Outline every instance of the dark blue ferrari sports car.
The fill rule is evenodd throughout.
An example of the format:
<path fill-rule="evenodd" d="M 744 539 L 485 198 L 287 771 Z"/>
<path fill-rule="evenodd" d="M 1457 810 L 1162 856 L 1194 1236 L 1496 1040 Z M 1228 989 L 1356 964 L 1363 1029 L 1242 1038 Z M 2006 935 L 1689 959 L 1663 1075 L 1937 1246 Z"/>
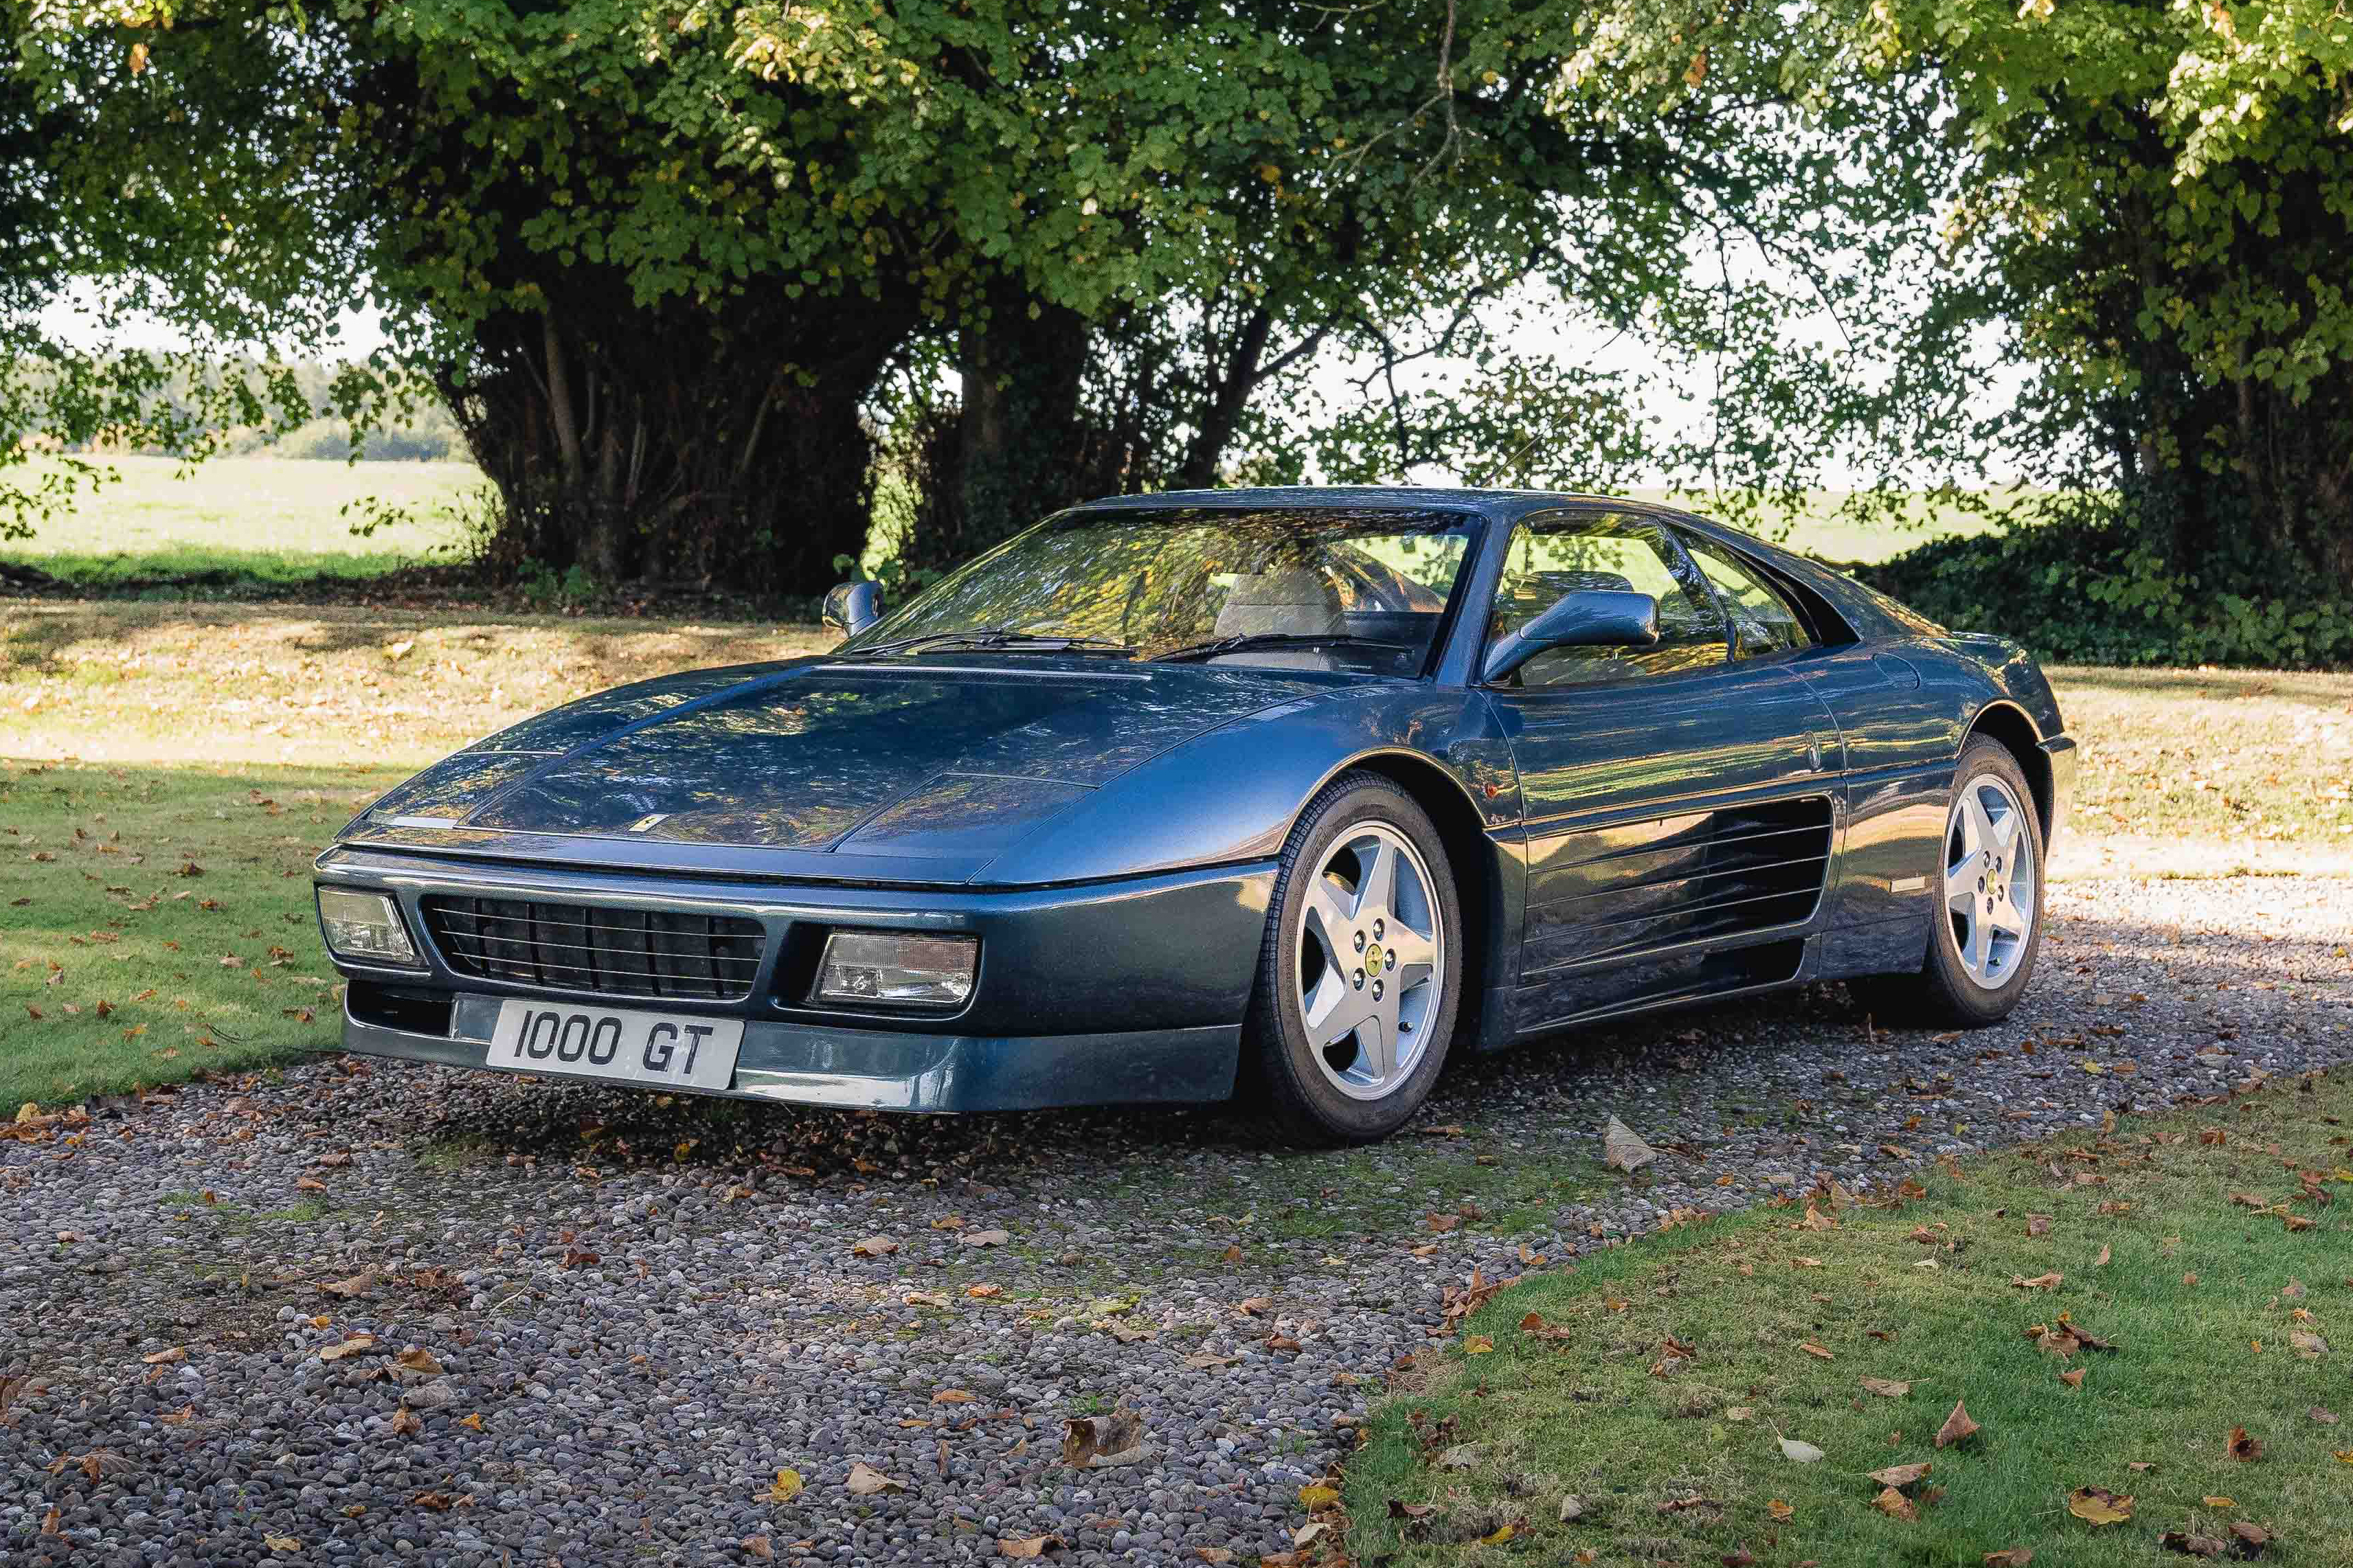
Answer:
<path fill-rule="evenodd" d="M 524 721 L 433 765 L 352 821 L 316 863 L 319 917 L 346 984 L 344 1041 L 353 1050 L 473 1068 L 828 1105 L 940 1111 L 1245 1097 L 1300 1140 L 1379 1139 L 1412 1114 L 1449 1058 L 1638 1011 L 1839 978 L 1879 1014 L 1982 1025 L 2010 1012 L 2033 970 L 2048 845 L 2074 775 L 2074 746 L 2037 665 L 2012 642 L 1949 633 L 1844 576 L 1713 522 L 1648 503 L 1522 492 L 1305 489 L 1127 496 L 1059 512 L 880 618 L 871 584 L 836 589 L 828 615 L 849 637 L 826 656 L 681 674 L 607 691 Z"/>

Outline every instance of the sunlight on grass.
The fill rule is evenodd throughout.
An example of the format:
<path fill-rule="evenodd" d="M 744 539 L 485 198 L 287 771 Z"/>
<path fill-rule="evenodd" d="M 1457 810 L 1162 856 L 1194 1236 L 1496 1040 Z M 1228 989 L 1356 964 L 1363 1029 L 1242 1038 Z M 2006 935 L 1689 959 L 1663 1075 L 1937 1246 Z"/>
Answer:
<path fill-rule="evenodd" d="M 0 1102 L 62 1101 L 337 1046 L 340 990 L 319 938 L 311 906 L 309 862 L 338 826 L 399 777 L 399 769 L 249 769 L 214 773 L 0 763 Z"/>
<path fill-rule="evenodd" d="M 0 710 L 9 715 L 0 754 L 124 762 L 339 763 L 363 760 L 419 766 L 524 717 L 613 685 L 694 667 L 782 658 L 820 650 L 835 638 L 819 628 L 325 607 L 25 601 L 0 605 Z"/>
<path fill-rule="evenodd" d="M 1504 1561 L 1967 1563 L 2021 1545 L 2045 1568 L 2150 1563 L 2165 1530 L 2225 1536 L 2235 1521 L 2279 1531 L 2294 1562 L 2353 1563 L 2353 1439 L 2342 1357 L 2353 1353 L 2347 1211 L 2353 1077 L 2249 1087 L 2228 1103 L 2010 1151 L 1928 1174 L 1917 1197 L 1865 1207 L 1841 1194 L 1683 1226 L 1507 1289 L 1478 1310 L 1378 1413 L 1345 1481 L 1357 1558 L 1404 1565 Z M 2089 1486 L 2132 1498 L 2129 1521 L 2098 1528 L 2068 1512 L 2069 1494 Z M 1926 1463 L 1926 1474 L 1882 1511 L 1875 1469 Z M 1981 1429 L 1946 1447 L 1935 1438 L 1959 1403 Z M 1820 1463 L 1792 1462 L 1783 1436 L 1822 1450 Z M 2262 1446 L 2253 1460 L 2230 1451 L 2238 1426 Z"/>
<path fill-rule="evenodd" d="M 71 581 L 98 586 L 131 578 L 225 573 L 277 584 L 316 575 L 371 576 L 428 559 L 448 559 L 464 537 L 456 509 L 484 482 L 480 471 L 465 463 L 343 463 L 253 457 L 220 458 L 187 468 L 168 458 L 126 457 L 106 460 L 121 479 L 79 497 L 71 513 L 44 522 L 33 539 L 0 544 L 0 558 L 24 562 Z M 342 508 L 370 499 L 408 509 L 409 518 L 364 538 L 354 535 Z"/>

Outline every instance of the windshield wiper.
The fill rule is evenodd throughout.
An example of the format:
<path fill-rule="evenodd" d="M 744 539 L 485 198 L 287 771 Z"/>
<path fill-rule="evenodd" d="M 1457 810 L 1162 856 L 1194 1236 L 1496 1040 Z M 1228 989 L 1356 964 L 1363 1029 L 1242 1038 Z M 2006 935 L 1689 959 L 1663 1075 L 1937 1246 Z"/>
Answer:
<path fill-rule="evenodd" d="M 1196 658 L 1207 658 L 1259 647 L 1298 646 L 1345 644 L 1359 647 L 1410 651 L 1420 645 L 1370 637 L 1344 632 L 1324 633 L 1300 633 L 1271 632 L 1236 635 L 1180 647 L 1153 657 L 1153 661 L 1170 661 Z"/>
<path fill-rule="evenodd" d="M 1112 639 L 1050 633 L 1029 632 L 1010 625 L 931 633 L 905 637 L 848 651 L 859 656 L 919 652 L 955 647 L 1026 651 L 1082 651 L 1131 656 L 1134 650 L 1125 644 Z"/>

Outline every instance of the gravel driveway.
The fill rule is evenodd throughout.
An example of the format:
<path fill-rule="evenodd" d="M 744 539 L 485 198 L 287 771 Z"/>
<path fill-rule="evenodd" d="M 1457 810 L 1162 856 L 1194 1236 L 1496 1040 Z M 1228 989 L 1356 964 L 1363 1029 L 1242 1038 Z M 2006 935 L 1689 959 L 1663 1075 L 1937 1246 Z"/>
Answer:
<path fill-rule="evenodd" d="M 1870 1032 L 1839 987 L 1674 1016 L 1456 1066 L 1416 1128 L 1373 1151 L 1271 1154 L 1215 1113 L 1093 1112 L 916 1121 L 677 1100 L 330 1058 L 283 1075 L 111 1105 L 47 1142 L 0 1143 L 10 1234 L 0 1250 L 0 1372 L 35 1377 L 0 1413 L 0 1559 L 74 1563 L 949 1562 L 996 1556 L 1000 1541 L 1058 1536 L 1064 1562 L 1240 1562 L 1288 1546 L 1300 1486 L 1332 1468 L 1398 1359 L 1429 1344 L 1447 1290 L 1655 1228 L 1674 1207 L 1729 1208 L 1828 1173 L 1878 1183 L 1934 1158 L 2353 1057 L 2353 879 L 2250 878 L 2056 885 L 2041 976 L 2010 1025 L 1969 1036 Z M 1062 1463 L 1065 1420 L 1124 1405 L 1144 1423 L 1139 1460 L 1085 1471 Z M 1664 1152 L 1635 1179 L 1600 1167 L 1599 1127 L 1614 1111 Z"/>

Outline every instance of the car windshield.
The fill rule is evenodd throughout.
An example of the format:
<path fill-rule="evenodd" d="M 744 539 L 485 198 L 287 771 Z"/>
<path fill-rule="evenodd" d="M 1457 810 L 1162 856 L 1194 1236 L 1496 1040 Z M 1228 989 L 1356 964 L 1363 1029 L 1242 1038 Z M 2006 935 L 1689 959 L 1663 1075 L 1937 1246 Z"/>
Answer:
<path fill-rule="evenodd" d="M 1479 520 L 1464 512 L 1337 507 L 1256 510 L 1198 508 L 1080 511 L 1053 518 L 968 564 L 845 645 L 844 652 L 909 654 L 973 647 L 1114 655 L 1146 660 L 1196 660 L 1419 675 L 1461 580 Z"/>

